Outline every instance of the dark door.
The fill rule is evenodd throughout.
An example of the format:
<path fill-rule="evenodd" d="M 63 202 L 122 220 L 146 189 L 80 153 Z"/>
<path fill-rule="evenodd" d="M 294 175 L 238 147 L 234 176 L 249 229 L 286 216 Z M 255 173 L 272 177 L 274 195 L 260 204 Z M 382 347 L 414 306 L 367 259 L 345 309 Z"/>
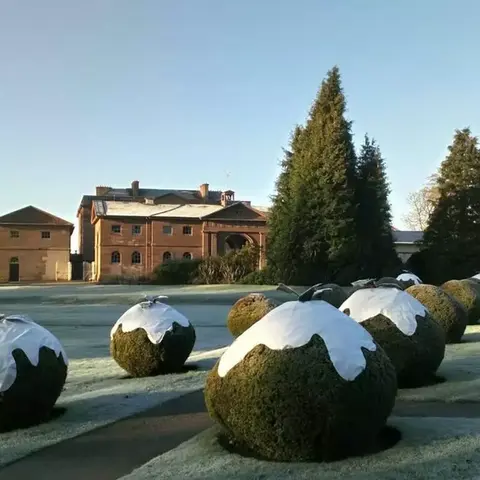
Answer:
<path fill-rule="evenodd" d="M 12 282 L 18 282 L 19 280 L 19 263 L 18 258 L 14 257 L 10 260 L 9 269 L 9 281 Z"/>

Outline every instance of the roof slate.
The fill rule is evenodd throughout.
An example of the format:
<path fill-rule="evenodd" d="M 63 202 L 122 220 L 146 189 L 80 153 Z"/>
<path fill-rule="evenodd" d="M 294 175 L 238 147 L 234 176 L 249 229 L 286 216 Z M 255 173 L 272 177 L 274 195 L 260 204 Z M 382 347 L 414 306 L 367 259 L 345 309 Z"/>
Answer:
<path fill-rule="evenodd" d="M 6 214 L 0 217 L 0 223 L 17 224 L 47 225 L 53 225 L 74 227 L 72 223 L 51 214 L 35 207 L 31 205 Z"/>

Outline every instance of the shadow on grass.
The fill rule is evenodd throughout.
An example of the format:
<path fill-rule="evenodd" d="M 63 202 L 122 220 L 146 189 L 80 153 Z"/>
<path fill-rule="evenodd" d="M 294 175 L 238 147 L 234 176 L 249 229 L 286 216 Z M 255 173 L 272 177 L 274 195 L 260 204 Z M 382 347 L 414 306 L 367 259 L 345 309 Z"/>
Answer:
<path fill-rule="evenodd" d="M 376 454 L 394 447 L 402 438 L 402 433 L 397 428 L 387 425 L 380 431 L 374 444 L 362 446 L 366 449 L 361 452 L 349 453 L 341 455 L 337 453 L 329 452 L 327 459 L 325 452 L 319 452 L 319 458 L 317 459 L 304 462 L 305 463 L 314 463 L 333 462 L 343 460 L 350 457 L 362 457 Z M 218 444 L 224 449 L 230 453 L 239 455 L 243 457 L 270 462 L 283 463 L 291 463 L 287 461 L 282 462 L 277 460 L 272 460 L 258 455 L 246 446 L 235 441 L 224 432 L 220 432 L 217 436 Z"/>
<path fill-rule="evenodd" d="M 157 375 L 151 376 L 151 378 L 153 378 L 159 376 L 165 376 L 169 375 L 186 373 L 194 371 L 207 370 L 203 368 L 201 368 L 201 365 L 193 364 L 187 364 L 189 365 L 184 365 L 177 370 L 170 371 L 167 373 L 161 373 Z M 138 377 L 134 377 L 128 373 L 118 378 L 121 380 L 130 380 L 136 378 L 140 378 Z"/>
<path fill-rule="evenodd" d="M 444 383 L 448 380 L 443 376 L 433 374 L 423 379 L 405 379 L 399 380 L 399 389 L 411 389 L 432 386 Z"/>
<path fill-rule="evenodd" d="M 34 422 L 16 427 L 10 428 L 0 431 L 0 434 L 16 431 L 22 430 L 26 430 L 37 426 L 42 425 L 55 420 L 59 418 L 65 414 L 67 410 L 65 407 L 57 407 L 55 406 L 49 414 L 49 415 L 41 419 L 39 419 Z"/>

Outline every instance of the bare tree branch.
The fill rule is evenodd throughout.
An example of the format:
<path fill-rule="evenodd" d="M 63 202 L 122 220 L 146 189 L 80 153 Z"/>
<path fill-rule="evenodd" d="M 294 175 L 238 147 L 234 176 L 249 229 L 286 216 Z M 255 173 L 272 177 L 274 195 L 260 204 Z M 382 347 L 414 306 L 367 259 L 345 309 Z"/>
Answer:
<path fill-rule="evenodd" d="M 403 220 L 410 229 L 415 230 L 425 230 L 428 225 L 430 217 L 434 210 L 440 196 L 437 181 L 438 175 L 436 174 L 430 176 L 426 184 L 419 190 L 408 195 L 407 200 L 410 206 L 410 210 L 403 218 Z"/>

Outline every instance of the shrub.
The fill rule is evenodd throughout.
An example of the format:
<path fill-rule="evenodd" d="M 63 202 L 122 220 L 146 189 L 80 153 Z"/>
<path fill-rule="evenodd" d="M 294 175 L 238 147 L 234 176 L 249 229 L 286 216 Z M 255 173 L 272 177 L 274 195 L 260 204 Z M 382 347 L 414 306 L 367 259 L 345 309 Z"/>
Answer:
<path fill-rule="evenodd" d="M 265 268 L 261 270 L 254 271 L 244 276 L 238 283 L 246 285 L 271 285 L 276 284 L 269 269 Z"/>
<path fill-rule="evenodd" d="M 171 260 L 158 265 L 153 272 L 153 283 L 161 285 L 183 285 L 192 283 L 198 273 L 199 265 L 203 262 L 199 259 L 183 259 L 179 260 Z"/>
<path fill-rule="evenodd" d="M 25 428 L 49 420 L 54 406 L 62 390 L 66 380 L 68 367 L 68 360 L 61 344 L 49 331 L 38 325 L 27 317 L 10 316 L 2 319 L 0 323 L 0 329 L 2 340 L 2 356 L 0 360 L 2 367 L 0 374 L 1 393 L 0 412 L 0 431 L 7 431 L 18 428 Z"/>
<path fill-rule="evenodd" d="M 427 308 L 435 321 L 441 325 L 445 332 L 447 343 L 456 343 L 460 342 L 466 328 L 468 321 L 467 312 L 456 299 L 440 288 L 432 285 L 424 284 L 419 284 L 408 287 L 406 292 L 413 296 Z"/>
<path fill-rule="evenodd" d="M 232 344 L 208 375 L 205 388 L 205 400 L 210 415 L 218 422 L 234 444 L 258 457 L 276 461 L 324 461 L 335 460 L 368 451 L 375 442 L 393 408 L 397 391 L 395 371 L 385 352 L 375 344 L 369 333 L 325 301 L 287 302 L 269 312 L 261 321 L 256 323 Z"/>
<path fill-rule="evenodd" d="M 134 377 L 141 377 L 152 376 L 180 371 L 195 345 L 196 336 L 194 328 L 182 314 L 173 308 L 156 300 L 142 302 L 132 307 L 123 314 L 116 323 L 111 332 L 110 352 L 117 364 Z"/>
<path fill-rule="evenodd" d="M 278 305 L 272 300 L 268 299 L 265 295 L 257 293 L 252 293 L 238 300 L 233 306 L 228 315 L 227 322 L 227 326 L 232 335 L 236 337 L 240 335 L 255 323 L 261 319 L 270 311 Z"/>
<path fill-rule="evenodd" d="M 386 352 L 396 369 L 399 387 L 417 387 L 431 382 L 444 357 L 446 340 L 444 330 L 431 316 L 426 308 L 417 300 L 407 293 L 395 287 L 385 287 L 371 288 L 367 287 L 359 289 L 348 298 L 340 308 L 343 313 L 349 315 L 363 326 Z"/>
<path fill-rule="evenodd" d="M 468 321 L 469 324 L 476 324 L 480 318 L 480 295 L 474 283 L 467 280 L 450 280 L 441 285 L 442 289 L 454 297 L 467 311 Z"/>

